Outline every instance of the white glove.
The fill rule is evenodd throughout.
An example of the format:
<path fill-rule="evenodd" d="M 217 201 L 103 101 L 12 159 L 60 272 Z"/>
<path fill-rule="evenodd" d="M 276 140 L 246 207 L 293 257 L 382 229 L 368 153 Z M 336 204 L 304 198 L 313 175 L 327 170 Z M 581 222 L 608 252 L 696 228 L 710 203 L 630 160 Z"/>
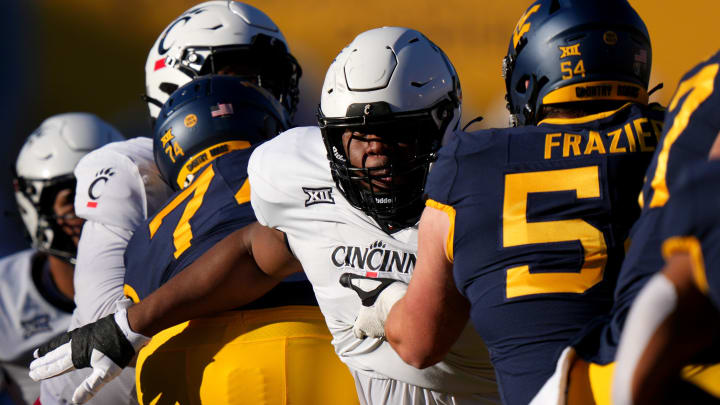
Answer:
<path fill-rule="evenodd" d="M 92 367 L 93 371 L 74 392 L 72 399 L 73 403 L 81 404 L 86 402 L 108 382 L 120 374 L 121 370 L 129 364 L 139 349 L 145 345 L 151 339 L 131 330 L 127 320 L 127 310 L 123 308 L 113 314 L 59 336 L 38 348 L 34 353 L 35 360 L 30 364 L 30 377 L 36 381 L 56 376 L 77 369 L 88 367 Z"/>
<path fill-rule="evenodd" d="M 384 324 L 387 317 L 394 304 L 404 296 L 407 289 L 407 284 L 397 280 L 384 278 L 371 278 L 360 276 L 350 273 L 344 273 L 341 277 L 340 282 L 343 286 L 354 290 L 362 300 L 363 305 L 353 326 L 354 335 L 359 339 L 367 337 L 384 337 L 385 333 Z"/>

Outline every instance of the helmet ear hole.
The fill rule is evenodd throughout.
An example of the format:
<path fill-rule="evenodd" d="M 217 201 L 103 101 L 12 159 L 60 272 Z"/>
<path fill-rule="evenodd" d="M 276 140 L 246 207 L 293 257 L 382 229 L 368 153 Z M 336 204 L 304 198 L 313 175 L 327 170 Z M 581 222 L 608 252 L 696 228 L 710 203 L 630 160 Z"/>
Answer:
<path fill-rule="evenodd" d="M 171 83 L 167 82 L 162 82 L 159 86 L 160 90 L 168 95 L 172 95 L 178 88 L 178 85 L 176 84 Z"/>
<path fill-rule="evenodd" d="M 530 79 L 530 76 L 526 75 L 524 75 L 518 81 L 515 87 L 515 91 L 521 94 L 525 94 L 528 88 Z"/>

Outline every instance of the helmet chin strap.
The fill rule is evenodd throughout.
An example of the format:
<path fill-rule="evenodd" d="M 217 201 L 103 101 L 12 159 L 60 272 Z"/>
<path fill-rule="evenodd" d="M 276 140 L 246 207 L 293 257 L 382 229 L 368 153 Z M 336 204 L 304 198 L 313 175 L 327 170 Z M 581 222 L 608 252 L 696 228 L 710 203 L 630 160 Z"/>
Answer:
<path fill-rule="evenodd" d="M 158 107 L 158 108 L 162 108 L 163 104 L 158 100 L 149 96 L 150 95 L 144 94 L 142 95 L 141 96 L 141 100 L 147 103 L 150 103 Z"/>

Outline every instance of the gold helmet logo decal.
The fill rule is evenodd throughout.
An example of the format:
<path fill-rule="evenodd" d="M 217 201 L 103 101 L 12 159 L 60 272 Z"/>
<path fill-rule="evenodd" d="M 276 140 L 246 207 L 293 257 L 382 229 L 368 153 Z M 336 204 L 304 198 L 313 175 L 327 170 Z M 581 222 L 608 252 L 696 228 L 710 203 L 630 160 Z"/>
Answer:
<path fill-rule="evenodd" d="M 539 10 L 541 4 L 536 4 L 525 12 L 518 22 L 514 31 L 513 32 L 513 43 L 514 49 L 517 49 L 519 43 L 521 38 L 527 33 L 528 33 L 531 27 L 531 23 L 527 22 L 528 18 L 533 14 Z"/>

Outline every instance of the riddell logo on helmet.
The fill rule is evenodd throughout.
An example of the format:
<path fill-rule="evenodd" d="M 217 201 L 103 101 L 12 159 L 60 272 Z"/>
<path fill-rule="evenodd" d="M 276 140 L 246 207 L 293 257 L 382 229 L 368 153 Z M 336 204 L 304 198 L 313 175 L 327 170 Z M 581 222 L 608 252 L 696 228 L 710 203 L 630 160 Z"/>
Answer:
<path fill-rule="evenodd" d="M 349 246 L 338 246 L 333 249 L 330 256 L 331 262 L 339 269 L 344 269 L 351 268 L 365 271 L 367 277 L 377 277 L 379 272 L 393 272 L 405 274 L 409 274 L 414 268 L 416 260 L 416 255 L 409 252 L 390 249 L 386 249 L 386 244 L 379 240 L 372 243 L 369 247 Z"/>
<path fill-rule="evenodd" d="M 332 147 L 333 153 L 335 158 L 343 162 L 347 161 L 346 160 L 345 157 L 344 157 L 340 154 L 335 146 Z"/>

